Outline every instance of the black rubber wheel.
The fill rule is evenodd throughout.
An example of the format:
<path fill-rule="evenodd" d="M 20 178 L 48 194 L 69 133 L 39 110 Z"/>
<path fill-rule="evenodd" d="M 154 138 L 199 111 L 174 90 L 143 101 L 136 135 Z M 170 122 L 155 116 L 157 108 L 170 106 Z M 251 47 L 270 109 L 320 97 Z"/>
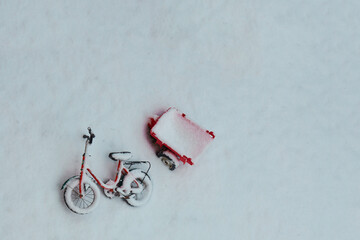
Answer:
<path fill-rule="evenodd" d="M 175 171 L 176 166 L 175 168 L 175 164 L 171 164 L 169 167 L 169 170 L 173 171 L 174 169 Z"/>

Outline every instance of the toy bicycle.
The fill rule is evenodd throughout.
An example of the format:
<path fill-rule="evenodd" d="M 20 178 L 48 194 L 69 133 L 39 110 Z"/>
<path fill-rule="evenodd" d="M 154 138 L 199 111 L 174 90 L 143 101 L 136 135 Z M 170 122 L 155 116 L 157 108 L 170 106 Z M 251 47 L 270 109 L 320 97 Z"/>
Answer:
<path fill-rule="evenodd" d="M 151 164 L 147 161 L 128 161 L 132 156 L 130 152 L 113 152 L 108 155 L 113 160 L 118 162 L 116 171 L 116 176 L 114 180 L 110 180 L 105 183 L 95 176 L 88 166 L 86 160 L 87 148 L 88 144 L 92 144 L 93 140 L 95 137 L 90 127 L 88 129 L 89 135 L 82 135 L 86 140 L 84 154 L 83 152 L 80 174 L 69 178 L 63 185 L 61 189 L 65 189 L 64 194 L 64 199 L 67 206 L 70 210 L 78 214 L 86 214 L 94 210 L 97 205 L 100 194 L 99 188 L 95 185 L 97 184 L 104 189 L 104 193 L 108 198 L 112 198 L 116 196 L 125 199 L 127 203 L 133 206 L 143 206 L 149 199 L 152 192 L 152 182 L 148 174 Z M 148 166 L 146 171 L 134 167 L 140 164 L 147 164 Z"/>

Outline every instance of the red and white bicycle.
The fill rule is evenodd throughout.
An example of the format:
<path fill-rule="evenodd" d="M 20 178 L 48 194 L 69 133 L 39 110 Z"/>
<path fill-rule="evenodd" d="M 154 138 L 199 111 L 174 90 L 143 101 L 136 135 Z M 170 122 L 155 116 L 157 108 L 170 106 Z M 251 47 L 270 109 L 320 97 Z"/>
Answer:
<path fill-rule="evenodd" d="M 152 183 L 148 173 L 151 166 L 150 162 L 146 161 L 128 161 L 132 156 L 130 152 L 113 152 L 108 155 L 113 160 L 118 162 L 115 180 L 110 180 L 105 183 L 95 176 L 95 175 L 90 169 L 86 161 L 87 148 L 88 144 L 92 144 L 92 142 L 95 137 L 90 128 L 88 128 L 89 135 L 82 135 L 86 139 L 84 152 L 82 159 L 80 174 L 69 178 L 63 185 L 61 189 L 65 189 L 64 194 L 64 199 L 67 206 L 73 212 L 80 214 L 85 214 L 91 212 L 97 205 L 100 193 L 99 189 L 96 185 L 96 183 L 105 190 L 103 191 L 107 197 L 112 198 L 116 196 L 125 199 L 131 206 L 141 206 L 149 200 L 152 192 Z M 147 164 L 148 166 L 147 170 L 142 170 L 133 166 L 139 166 L 139 164 Z"/>

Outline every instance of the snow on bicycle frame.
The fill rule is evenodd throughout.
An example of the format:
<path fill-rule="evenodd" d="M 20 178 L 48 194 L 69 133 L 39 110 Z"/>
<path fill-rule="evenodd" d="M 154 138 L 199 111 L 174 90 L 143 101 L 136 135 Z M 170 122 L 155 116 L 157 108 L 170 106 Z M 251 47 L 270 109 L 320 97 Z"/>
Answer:
<path fill-rule="evenodd" d="M 195 160 L 215 137 L 214 133 L 204 129 L 186 117 L 184 113 L 179 112 L 176 108 L 170 108 L 157 119 L 151 118 L 149 124 L 151 136 L 156 139 L 156 143 L 161 147 L 163 147 L 163 150 L 158 153 L 158 156 L 164 156 L 164 148 L 168 150 L 165 156 L 176 163 L 176 160 L 193 165 Z M 170 166 L 171 171 L 178 166 Z"/>

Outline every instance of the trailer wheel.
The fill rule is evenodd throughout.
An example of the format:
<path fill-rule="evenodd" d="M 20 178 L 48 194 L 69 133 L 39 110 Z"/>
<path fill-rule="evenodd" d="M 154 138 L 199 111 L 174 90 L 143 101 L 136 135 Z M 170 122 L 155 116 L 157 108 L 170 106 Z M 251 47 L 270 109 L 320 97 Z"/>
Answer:
<path fill-rule="evenodd" d="M 161 161 L 166 165 L 168 166 L 171 171 L 175 170 L 179 164 L 175 164 L 177 163 L 171 158 L 172 153 L 166 150 L 167 151 L 161 151 L 157 153 L 158 157 L 160 157 Z"/>
<path fill-rule="evenodd" d="M 174 163 L 168 156 L 164 155 L 163 155 L 160 157 L 162 162 L 169 167 L 169 168 L 172 172 L 176 167 Z"/>
<path fill-rule="evenodd" d="M 175 170 L 176 167 L 174 163 L 173 163 L 169 166 L 169 170 L 171 170 L 171 171 Z"/>

